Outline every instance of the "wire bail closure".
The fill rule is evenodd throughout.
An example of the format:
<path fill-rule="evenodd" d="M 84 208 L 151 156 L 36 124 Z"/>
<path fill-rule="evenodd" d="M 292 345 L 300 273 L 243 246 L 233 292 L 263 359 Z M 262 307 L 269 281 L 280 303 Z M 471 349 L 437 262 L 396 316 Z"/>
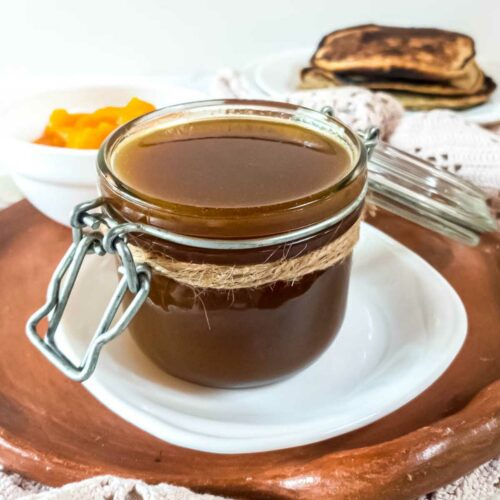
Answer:
<path fill-rule="evenodd" d="M 149 294 L 151 274 L 149 267 L 142 264 L 136 266 L 124 237 L 119 236 L 112 240 L 113 244 L 106 247 L 104 243 L 105 235 L 99 231 L 102 225 L 109 229 L 117 224 L 101 211 L 97 212 L 92 211 L 103 207 L 105 203 L 102 197 L 76 206 L 71 217 L 71 223 L 73 234 L 73 242 L 57 267 L 48 286 L 46 303 L 29 318 L 26 327 L 27 336 L 46 358 L 68 377 L 72 380 L 82 382 L 88 379 L 95 370 L 100 351 L 105 344 L 112 340 L 124 331 Z M 118 254 L 120 262 L 119 271 L 122 275 L 83 358 L 77 366 L 58 347 L 55 335 L 77 277 L 86 255 Z M 127 292 L 134 294 L 132 301 L 115 322 L 115 318 Z M 48 327 L 43 337 L 36 331 L 44 318 L 48 319 Z"/>

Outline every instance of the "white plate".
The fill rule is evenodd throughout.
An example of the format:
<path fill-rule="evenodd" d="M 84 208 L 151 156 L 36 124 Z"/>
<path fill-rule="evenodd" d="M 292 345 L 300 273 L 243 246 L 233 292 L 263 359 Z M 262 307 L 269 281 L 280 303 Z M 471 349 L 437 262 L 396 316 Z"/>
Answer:
<path fill-rule="evenodd" d="M 271 55 L 249 66 L 244 73 L 247 79 L 253 83 L 256 91 L 277 99 L 281 95 L 296 91 L 298 90 L 300 70 L 308 65 L 308 61 L 314 52 L 314 48 L 309 49 L 298 49 Z M 458 112 L 470 121 L 482 124 L 494 123 L 500 120 L 500 92 L 495 91 L 489 101 L 479 106 Z M 500 82 L 500 62 L 486 62 L 480 62 L 486 73 L 492 77 L 495 81 Z"/>
<path fill-rule="evenodd" d="M 239 453 L 269 451 L 320 441 L 364 426 L 394 411 L 420 394 L 443 373 L 460 350 L 466 336 L 467 320 L 463 305 L 455 292 L 439 273 L 410 250 L 371 226 L 363 224 L 361 242 L 356 246 L 348 308 L 345 323 L 333 344 L 313 365 L 286 381 L 260 388 L 240 390 L 218 390 L 195 385 L 165 374 L 142 353 L 127 332 L 103 349 L 96 372 L 85 385 L 94 396 L 116 414 L 154 436 L 179 446 L 215 453 Z M 92 257 L 84 268 L 64 318 L 58 340 L 73 360 L 82 354 L 116 281 L 114 263 L 106 258 Z"/>

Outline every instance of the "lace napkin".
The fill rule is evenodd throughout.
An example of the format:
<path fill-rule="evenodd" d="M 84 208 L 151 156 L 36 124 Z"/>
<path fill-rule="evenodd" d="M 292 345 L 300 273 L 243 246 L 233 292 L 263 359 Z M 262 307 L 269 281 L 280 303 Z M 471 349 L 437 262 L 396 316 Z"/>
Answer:
<path fill-rule="evenodd" d="M 465 120 L 458 114 L 450 111 L 436 110 L 434 111 L 408 114 L 402 117 L 388 141 L 393 145 L 430 161 L 439 168 L 456 174 L 470 181 L 480 187 L 486 192 L 490 206 L 497 219 L 500 220 L 500 129 L 488 130 Z"/>
<path fill-rule="evenodd" d="M 49 488 L 27 480 L 16 474 L 6 474 L 0 470 L 0 500 L 14 500 L 18 499 L 29 500 L 154 500 L 219 500 L 225 497 L 197 494 L 187 489 L 166 484 L 154 485 L 149 485 L 141 481 L 110 476 L 101 476 L 74 483 L 68 484 L 60 488 Z M 419 498 L 418 500 L 500 500 L 500 460 L 493 460 L 478 468 L 466 476 L 435 492 Z"/>
<path fill-rule="evenodd" d="M 188 489 L 164 483 L 156 485 L 148 485 L 142 481 L 111 476 L 100 476 L 69 484 L 59 488 L 49 488 L 32 481 L 27 480 L 16 474 L 6 474 L 0 470 L 0 500 L 14 500 L 18 499 L 29 500 L 223 500 L 223 497 L 206 494 L 197 494 Z"/>

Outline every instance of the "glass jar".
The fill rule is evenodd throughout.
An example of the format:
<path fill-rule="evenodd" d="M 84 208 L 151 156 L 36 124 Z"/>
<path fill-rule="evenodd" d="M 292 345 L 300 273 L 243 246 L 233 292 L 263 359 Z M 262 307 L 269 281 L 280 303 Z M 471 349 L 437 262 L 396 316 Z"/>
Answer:
<path fill-rule="evenodd" d="M 213 101 L 168 108 L 133 121 L 113 134 L 101 150 L 98 160 L 99 184 L 109 215 L 120 224 L 127 222 L 140 223 L 185 236 L 203 239 L 203 247 L 180 244 L 150 235 L 136 234 L 129 236 L 129 244 L 178 261 L 219 266 L 245 266 L 294 259 L 333 242 L 347 232 L 360 219 L 366 187 L 366 155 L 358 136 L 338 121 L 326 115 L 292 105 L 251 101 Z M 129 330 L 142 350 L 168 373 L 193 382 L 216 387 L 250 387 L 269 383 L 289 376 L 313 362 L 331 343 L 341 326 L 346 306 L 351 261 L 350 254 L 331 266 L 290 281 L 274 281 L 261 286 L 227 289 L 194 287 L 158 273 L 153 267 L 149 296 L 130 323 Z M 113 171 L 114 156 L 120 144 L 149 129 L 174 127 L 200 120 L 220 120 L 231 118 L 291 123 L 339 141 L 349 152 L 350 166 L 343 179 L 312 197 L 256 208 L 198 208 L 169 203 L 167 199 L 155 204 L 142 199 L 119 180 Z"/>

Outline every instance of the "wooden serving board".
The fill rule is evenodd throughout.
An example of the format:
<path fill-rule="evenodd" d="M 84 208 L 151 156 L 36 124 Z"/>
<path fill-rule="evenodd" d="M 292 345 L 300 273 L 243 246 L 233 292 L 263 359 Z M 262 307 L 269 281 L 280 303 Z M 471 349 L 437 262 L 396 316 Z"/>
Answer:
<path fill-rule="evenodd" d="M 242 498 L 300 498 L 393 499 L 412 498 L 433 490 L 453 480 L 500 453 L 500 238 L 498 234 L 486 237 L 479 247 L 471 248 L 452 242 L 394 216 L 381 213 L 371 222 L 421 255 L 442 273 L 459 293 L 466 307 L 470 326 L 465 346 L 451 367 L 431 388 L 399 410 L 377 422 L 357 431 L 316 444 L 274 452 L 240 455 L 216 455 L 179 448 L 156 439 L 122 420 L 96 401 L 82 386 L 67 379 L 48 363 L 29 343 L 24 333 L 25 320 L 43 301 L 49 277 L 70 241 L 70 231 L 50 221 L 25 202 L 21 202 L 0 213 L 0 463 L 9 469 L 50 485 L 57 485 L 101 474 L 111 474 L 139 478 L 151 483 L 166 481 L 201 491 Z"/>

